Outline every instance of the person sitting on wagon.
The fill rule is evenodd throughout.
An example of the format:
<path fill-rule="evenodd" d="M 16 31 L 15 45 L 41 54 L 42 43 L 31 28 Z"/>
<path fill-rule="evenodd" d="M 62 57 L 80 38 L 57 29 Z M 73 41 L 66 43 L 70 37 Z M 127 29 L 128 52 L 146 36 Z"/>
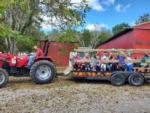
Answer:
<path fill-rule="evenodd" d="M 87 71 L 91 71 L 92 68 L 90 64 L 91 60 L 91 57 L 89 53 L 85 53 L 85 55 L 82 60 L 83 60 L 84 64 L 83 68 L 85 68 L 82 70 Z"/>
<path fill-rule="evenodd" d="M 96 71 L 101 71 L 101 59 L 99 54 L 96 54 L 96 58 L 97 62 L 96 67 Z"/>
<path fill-rule="evenodd" d="M 79 70 L 79 69 L 81 62 L 82 64 L 80 54 L 77 52 L 75 52 L 72 59 L 72 65 L 74 66 L 72 66 L 75 71 Z"/>
<path fill-rule="evenodd" d="M 70 53 L 69 66 L 64 70 L 63 74 L 64 72 L 64 75 L 68 75 L 71 71 L 79 71 L 80 69 L 80 60 L 81 58 L 78 52 L 72 52 Z"/>
<path fill-rule="evenodd" d="M 85 54 L 82 58 L 78 55 L 80 54 L 78 52 L 75 58 L 74 56 L 74 65 L 73 66 L 74 70 L 79 71 L 90 71 L 91 70 L 90 61 L 90 57 L 89 53 L 85 53 Z"/>
<path fill-rule="evenodd" d="M 90 63 L 92 70 L 92 71 L 96 71 L 97 61 L 98 63 L 96 56 L 92 56 L 91 59 Z"/>
<path fill-rule="evenodd" d="M 120 55 L 117 56 L 116 60 L 118 60 L 118 70 L 121 71 L 119 70 L 124 71 L 128 68 L 127 67 L 125 62 L 126 58 L 123 52 L 120 52 Z"/>
<path fill-rule="evenodd" d="M 116 54 L 115 53 L 111 53 L 109 59 L 110 71 L 112 72 L 117 70 L 117 63 L 118 65 L 116 58 Z"/>
<path fill-rule="evenodd" d="M 107 68 L 107 62 L 109 61 L 109 57 L 108 54 L 104 53 L 102 57 L 101 58 L 101 70 L 102 72 L 106 72 Z"/>
<path fill-rule="evenodd" d="M 128 61 L 126 63 L 127 67 L 127 71 L 130 72 L 132 72 L 134 67 L 133 60 L 128 52 L 126 59 Z"/>
<path fill-rule="evenodd" d="M 146 53 L 143 58 L 141 60 L 141 64 L 139 64 L 143 67 L 148 67 L 148 65 L 147 61 L 149 61 L 150 59 L 148 55 Z"/>

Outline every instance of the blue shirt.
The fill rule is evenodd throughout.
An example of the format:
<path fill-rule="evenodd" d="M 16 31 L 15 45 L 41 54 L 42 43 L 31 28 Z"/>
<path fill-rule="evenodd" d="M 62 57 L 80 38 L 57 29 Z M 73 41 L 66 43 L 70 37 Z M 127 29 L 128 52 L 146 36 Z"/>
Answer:
<path fill-rule="evenodd" d="M 118 56 L 117 59 L 118 60 L 120 64 L 125 64 L 125 59 L 127 59 L 123 56 Z"/>

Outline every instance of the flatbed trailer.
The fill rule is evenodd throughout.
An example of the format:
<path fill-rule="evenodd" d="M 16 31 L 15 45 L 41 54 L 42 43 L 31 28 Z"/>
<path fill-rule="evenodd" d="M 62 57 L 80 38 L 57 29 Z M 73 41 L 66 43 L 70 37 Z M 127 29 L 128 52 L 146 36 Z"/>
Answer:
<path fill-rule="evenodd" d="M 139 86 L 143 85 L 145 81 L 149 81 L 150 79 L 150 61 L 145 62 L 149 64 L 147 67 L 143 67 L 139 66 L 134 67 L 132 72 L 124 71 L 111 71 L 113 72 L 105 71 L 106 72 L 98 71 L 88 71 L 76 70 L 72 70 L 72 77 L 77 78 L 87 79 L 96 80 L 107 80 L 111 82 L 111 84 L 116 85 L 114 86 L 119 86 L 123 85 L 127 82 L 131 85 L 135 86 Z M 74 52 L 81 52 L 85 53 L 96 52 L 114 52 L 116 53 L 121 51 L 124 52 L 131 52 L 132 54 L 134 53 L 149 54 L 150 52 L 150 50 L 148 49 L 116 49 L 94 49 L 78 48 L 80 49 L 75 49 Z M 140 63 L 141 59 L 137 59 L 133 61 L 134 65 L 136 62 L 136 64 Z"/>

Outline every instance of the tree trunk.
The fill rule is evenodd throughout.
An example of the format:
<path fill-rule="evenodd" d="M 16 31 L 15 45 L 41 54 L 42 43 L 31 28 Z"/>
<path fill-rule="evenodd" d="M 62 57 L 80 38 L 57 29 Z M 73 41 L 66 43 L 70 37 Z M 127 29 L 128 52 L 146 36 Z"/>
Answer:
<path fill-rule="evenodd" d="M 14 38 L 8 37 L 9 38 L 5 38 L 5 44 L 7 48 L 9 53 L 14 54 L 16 50 L 16 40 Z"/>

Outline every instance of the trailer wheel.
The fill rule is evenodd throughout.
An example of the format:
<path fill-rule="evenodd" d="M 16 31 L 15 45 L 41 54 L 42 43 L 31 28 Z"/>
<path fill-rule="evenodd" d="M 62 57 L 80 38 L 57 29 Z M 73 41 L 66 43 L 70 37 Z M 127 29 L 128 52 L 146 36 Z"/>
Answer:
<path fill-rule="evenodd" d="M 116 73 L 112 75 L 110 79 L 111 84 L 115 85 L 116 86 L 120 86 L 124 84 L 125 84 L 126 78 L 122 73 Z"/>
<path fill-rule="evenodd" d="M 8 77 L 9 79 L 7 71 L 1 68 L 0 69 L 0 88 L 1 88 L 5 86 L 6 86 L 6 85 L 8 82 Z"/>
<path fill-rule="evenodd" d="M 129 76 L 128 81 L 130 85 L 136 86 L 140 86 L 144 84 L 145 79 L 143 75 L 138 73 L 133 73 L 133 74 Z"/>
<path fill-rule="evenodd" d="M 33 81 L 38 84 L 43 84 L 52 82 L 56 75 L 55 68 L 53 64 L 54 63 L 49 62 L 51 61 L 43 60 L 42 60 L 35 62 L 32 66 L 30 71 L 30 75 L 31 75 Z"/>

